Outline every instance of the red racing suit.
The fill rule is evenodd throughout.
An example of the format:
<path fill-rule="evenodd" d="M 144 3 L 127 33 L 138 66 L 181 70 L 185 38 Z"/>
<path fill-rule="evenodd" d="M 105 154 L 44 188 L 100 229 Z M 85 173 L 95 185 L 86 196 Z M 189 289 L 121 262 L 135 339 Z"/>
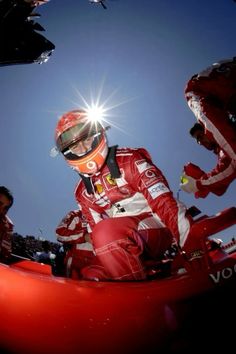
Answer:
<path fill-rule="evenodd" d="M 89 239 L 87 229 L 87 223 L 85 219 L 82 214 L 81 210 L 73 210 L 68 213 L 62 220 L 56 229 L 57 240 L 62 243 L 66 250 L 66 254 L 64 262 L 65 268 L 65 275 L 74 279 L 78 279 L 101 280 L 107 279 L 104 270 L 94 253 L 93 247 Z"/>
<path fill-rule="evenodd" d="M 120 178 L 112 178 L 108 165 L 104 164 L 99 173 L 89 178 L 93 189 L 93 193 L 88 193 L 84 181 L 80 180 L 75 190 L 75 196 L 87 220 L 92 231 L 92 241 L 97 256 L 105 268 L 109 278 L 117 280 L 132 280 L 145 279 L 146 275 L 143 260 L 146 256 L 157 260 L 173 242 L 173 235 L 181 247 L 185 242 L 190 231 L 191 219 L 186 214 L 186 207 L 174 198 L 167 182 L 161 171 L 154 165 L 147 151 L 142 148 L 135 149 L 129 148 L 117 148 L 115 158 L 120 174 Z"/>
<path fill-rule="evenodd" d="M 12 235 L 14 226 L 12 222 L 8 216 L 6 215 L 0 217 L 0 261 L 5 262 L 7 262 L 11 256 L 12 248 Z"/>
<path fill-rule="evenodd" d="M 234 161 L 236 160 L 236 88 L 236 56 L 235 58 L 224 60 L 214 64 L 205 70 L 198 74 L 193 76 L 187 84 L 185 91 L 185 96 L 189 106 L 198 120 L 198 122 L 204 125 L 206 135 L 211 138 L 213 137 L 223 151 Z M 234 124 L 232 123 L 232 119 L 234 120 Z"/>
<path fill-rule="evenodd" d="M 210 172 L 206 173 L 197 166 L 191 163 L 184 166 L 184 171 L 186 175 L 193 177 L 196 181 L 197 192 L 194 194 L 196 198 L 205 198 L 210 192 L 218 196 L 223 195 L 226 191 L 231 182 L 236 178 L 236 160 L 232 160 L 227 156 L 223 150 L 218 149 L 217 154 L 218 161 L 216 167 Z"/>

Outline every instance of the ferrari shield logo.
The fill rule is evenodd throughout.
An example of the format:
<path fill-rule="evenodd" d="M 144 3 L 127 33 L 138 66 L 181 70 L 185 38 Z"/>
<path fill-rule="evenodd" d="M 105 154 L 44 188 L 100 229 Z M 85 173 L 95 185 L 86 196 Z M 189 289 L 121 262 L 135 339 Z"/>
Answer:
<path fill-rule="evenodd" d="M 102 178 L 103 178 L 103 186 L 107 189 L 105 190 L 110 190 L 117 187 L 117 184 L 115 179 L 111 177 L 111 174 L 109 173 L 105 174 L 104 174 Z"/>
<path fill-rule="evenodd" d="M 114 186 L 116 185 L 116 182 L 114 178 L 113 179 L 109 173 L 106 177 L 107 182 L 111 185 Z"/>

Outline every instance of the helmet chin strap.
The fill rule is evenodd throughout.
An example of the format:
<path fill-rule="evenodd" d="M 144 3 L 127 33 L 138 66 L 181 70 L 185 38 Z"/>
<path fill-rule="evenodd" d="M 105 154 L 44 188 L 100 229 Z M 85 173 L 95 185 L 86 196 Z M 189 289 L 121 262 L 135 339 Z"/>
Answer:
<path fill-rule="evenodd" d="M 88 194 L 93 194 L 94 192 L 93 185 L 91 181 L 91 179 L 88 175 L 88 177 L 80 173 L 79 174 L 82 180 L 83 181 L 86 188 Z"/>
<path fill-rule="evenodd" d="M 106 163 L 111 174 L 111 177 L 114 178 L 119 178 L 121 177 L 121 173 L 119 169 L 118 165 L 116 161 L 116 150 L 118 146 L 119 145 L 116 145 L 111 147 L 110 146 L 106 161 Z"/>

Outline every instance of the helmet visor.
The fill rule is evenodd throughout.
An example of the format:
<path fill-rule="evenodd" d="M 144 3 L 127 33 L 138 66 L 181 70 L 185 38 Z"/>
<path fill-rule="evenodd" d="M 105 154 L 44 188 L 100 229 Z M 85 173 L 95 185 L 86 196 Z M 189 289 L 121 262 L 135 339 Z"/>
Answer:
<path fill-rule="evenodd" d="M 87 155 L 97 147 L 101 140 L 103 135 L 101 132 L 98 133 L 92 136 L 87 137 L 77 140 L 71 145 L 66 149 L 63 152 L 64 157 L 69 160 L 74 161 L 86 156 Z"/>
<path fill-rule="evenodd" d="M 57 145 L 58 150 L 62 152 L 70 146 L 76 143 L 77 141 L 84 140 L 90 137 L 94 136 L 99 132 L 103 131 L 104 130 L 100 123 L 97 122 L 97 123 L 92 124 L 94 125 L 84 123 L 80 123 L 68 129 L 61 134 L 58 138 L 56 143 Z"/>

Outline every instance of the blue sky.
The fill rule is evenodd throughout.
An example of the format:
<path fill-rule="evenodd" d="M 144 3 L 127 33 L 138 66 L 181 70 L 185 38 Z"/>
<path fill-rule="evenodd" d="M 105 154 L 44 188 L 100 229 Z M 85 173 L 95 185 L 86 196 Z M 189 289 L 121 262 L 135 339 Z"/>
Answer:
<path fill-rule="evenodd" d="M 166 176 L 175 195 L 178 189 L 180 175 L 184 164 L 191 161 L 207 171 L 215 166 L 216 158 L 212 153 L 197 145 L 189 135 L 188 131 L 196 121 L 184 98 L 184 87 L 191 76 L 216 61 L 236 55 L 235 45 L 236 23 L 236 4 L 231 0 L 182 0 L 178 1 L 170 0 L 106 0 L 107 10 L 86 0 L 53 0 L 37 9 L 41 16 L 37 21 L 45 28 L 43 35 L 55 44 L 56 48 L 48 62 L 41 65 L 33 64 L 0 67 L 1 116 L 0 120 L 2 161 L 0 184 L 5 185 L 13 191 L 15 202 L 9 214 L 15 225 L 15 231 L 23 235 L 43 236 L 55 242 L 55 227 L 63 216 L 70 210 L 76 208 L 73 192 L 79 176 L 67 166 L 61 155 L 56 158 L 50 157 L 50 150 L 54 145 L 54 131 L 58 117 L 64 112 L 81 106 L 83 102 L 79 93 L 89 102 L 100 93 L 101 102 L 108 101 L 111 124 L 117 126 L 108 131 L 109 143 L 124 146 L 147 148 L 156 164 Z M 197 200 L 191 195 L 180 192 L 180 199 L 188 206 L 195 204 L 205 213 L 210 215 L 235 204 L 236 181 L 222 197 L 210 196 L 206 199 Z"/>

